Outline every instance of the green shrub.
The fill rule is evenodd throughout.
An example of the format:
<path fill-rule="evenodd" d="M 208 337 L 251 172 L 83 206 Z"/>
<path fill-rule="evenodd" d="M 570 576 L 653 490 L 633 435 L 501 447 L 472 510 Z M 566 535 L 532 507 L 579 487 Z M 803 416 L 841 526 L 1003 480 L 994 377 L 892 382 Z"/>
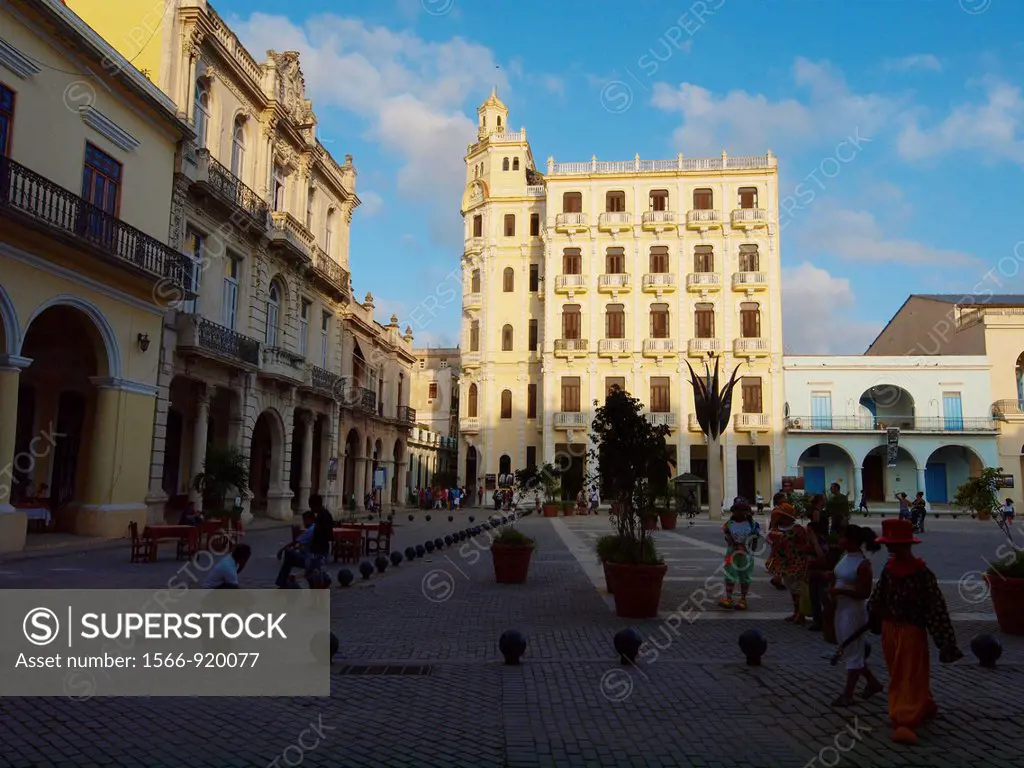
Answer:
<path fill-rule="evenodd" d="M 526 536 L 522 533 L 514 528 L 505 526 L 493 540 L 493 543 L 510 546 L 527 546 L 531 547 L 535 545 L 534 540 Z"/>
<path fill-rule="evenodd" d="M 600 537 L 596 543 L 596 550 L 599 562 L 606 562 L 613 561 L 615 555 L 620 545 L 620 536 L 613 534 L 609 534 Z"/>
<path fill-rule="evenodd" d="M 1020 549 L 1016 549 L 1001 561 L 992 563 L 988 571 L 989 575 L 1000 576 L 1006 578 L 1024 578 L 1024 550 Z"/>

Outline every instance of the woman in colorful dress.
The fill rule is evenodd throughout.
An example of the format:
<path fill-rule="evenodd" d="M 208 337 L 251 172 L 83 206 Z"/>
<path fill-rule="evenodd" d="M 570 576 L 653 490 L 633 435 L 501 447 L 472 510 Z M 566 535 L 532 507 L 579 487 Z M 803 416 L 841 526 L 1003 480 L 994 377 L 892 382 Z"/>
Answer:
<path fill-rule="evenodd" d="M 725 558 L 725 595 L 719 600 L 719 606 L 725 609 L 747 610 L 747 597 L 752 579 L 755 560 L 753 552 L 757 550 L 761 530 L 759 525 L 751 516 L 750 505 L 738 501 L 731 508 L 731 516 L 722 527 L 727 546 Z M 738 601 L 734 601 L 733 596 L 737 581 L 740 585 L 741 595 Z"/>
<path fill-rule="evenodd" d="M 777 521 L 777 528 L 770 534 L 776 559 L 775 567 L 781 575 L 784 585 L 789 591 L 793 602 L 794 612 L 785 621 L 803 625 L 806 618 L 801 608 L 801 598 L 807 583 L 808 547 L 808 535 L 804 527 L 796 523 L 794 507 L 790 504 L 782 503 L 773 513 Z"/>
<path fill-rule="evenodd" d="M 779 492 L 773 498 L 773 506 L 769 521 L 769 532 L 768 539 L 770 546 L 769 555 L 765 562 L 766 569 L 771 577 L 770 584 L 780 591 L 786 589 L 782 579 L 782 571 L 777 552 L 777 540 L 772 537 L 771 532 L 777 530 L 779 519 L 778 511 L 781 504 L 786 503 L 786 494 Z"/>
<path fill-rule="evenodd" d="M 881 632 L 883 653 L 890 677 L 888 698 L 893 740 L 899 743 L 917 743 L 917 728 L 934 718 L 939 710 L 930 690 L 930 661 L 928 638 L 929 633 L 940 651 L 940 663 L 951 663 L 963 657 L 958 647 L 946 604 L 935 575 L 912 551 L 912 545 L 921 542 L 914 537 L 910 520 L 883 520 L 883 536 L 877 540 L 887 546 L 890 557 L 870 598 L 869 607 L 873 630 Z"/>
<path fill-rule="evenodd" d="M 839 542 L 845 553 L 833 571 L 834 585 L 828 590 L 835 603 L 835 625 L 836 641 L 840 646 L 859 632 L 868 623 L 867 600 L 871 594 L 873 579 L 872 565 L 864 550 L 875 552 L 881 549 L 872 530 L 865 527 L 849 525 L 840 536 Z M 856 686 L 861 676 L 867 681 L 862 694 L 863 699 L 870 698 L 883 690 L 883 686 L 866 666 L 866 637 L 862 634 L 843 649 L 847 673 L 844 691 L 832 704 L 838 708 L 853 705 Z"/>

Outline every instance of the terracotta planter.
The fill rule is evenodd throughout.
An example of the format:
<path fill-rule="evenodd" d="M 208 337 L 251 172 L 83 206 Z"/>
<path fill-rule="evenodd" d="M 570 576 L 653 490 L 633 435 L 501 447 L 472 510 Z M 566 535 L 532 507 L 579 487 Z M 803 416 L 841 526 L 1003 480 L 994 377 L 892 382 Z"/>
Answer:
<path fill-rule="evenodd" d="M 643 619 L 657 617 L 664 578 L 667 572 L 667 565 L 627 565 L 608 562 L 605 567 L 611 581 L 617 616 L 624 618 Z"/>
<path fill-rule="evenodd" d="M 662 530 L 674 530 L 677 526 L 677 515 L 673 512 L 661 512 L 659 515 L 660 519 L 660 523 Z"/>
<path fill-rule="evenodd" d="M 658 527 L 659 518 L 655 516 L 644 517 L 642 523 L 643 529 L 649 531 L 656 530 Z"/>
<path fill-rule="evenodd" d="M 562 509 L 564 516 L 573 516 L 575 513 L 575 507 L 571 505 L 565 505 Z"/>
<path fill-rule="evenodd" d="M 977 510 L 976 513 L 978 520 L 986 521 L 991 520 L 991 514 L 990 510 Z"/>
<path fill-rule="evenodd" d="M 508 584 L 523 584 L 526 579 L 534 546 L 517 546 L 494 543 L 491 547 L 491 551 L 495 574 L 497 583 Z"/>
<path fill-rule="evenodd" d="M 606 581 L 606 589 L 609 594 L 614 594 L 613 583 L 613 577 L 611 572 L 609 569 L 609 564 L 606 562 L 602 562 L 602 564 Z"/>
<path fill-rule="evenodd" d="M 1006 634 L 1020 636 L 1024 636 L 1024 578 L 1011 578 L 1003 577 L 997 574 L 986 574 L 985 579 L 989 586 L 992 603 L 1000 630 Z"/>
<path fill-rule="evenodd" d="M 559 504 L 545 504 L 543 507 L 544 517 L 557 517 L 559 510 Z"/>

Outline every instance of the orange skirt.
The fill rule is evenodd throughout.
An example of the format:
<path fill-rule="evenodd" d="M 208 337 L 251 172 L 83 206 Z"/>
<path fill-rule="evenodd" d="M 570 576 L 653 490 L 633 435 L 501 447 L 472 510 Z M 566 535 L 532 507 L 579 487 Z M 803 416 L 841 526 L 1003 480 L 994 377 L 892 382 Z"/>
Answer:
<path fill-rule="evenodd" d="M 884 659 L 890 675 L 888 699 L 890 718 L 894 728 L 905 727 L 913 730 L 937 714 L 937 707 L 930 690 L 930 658 L 927 632 L 925 628 L 907 624 L 898 624 L 885 619 L 882 626 L 882 643 Z"/>

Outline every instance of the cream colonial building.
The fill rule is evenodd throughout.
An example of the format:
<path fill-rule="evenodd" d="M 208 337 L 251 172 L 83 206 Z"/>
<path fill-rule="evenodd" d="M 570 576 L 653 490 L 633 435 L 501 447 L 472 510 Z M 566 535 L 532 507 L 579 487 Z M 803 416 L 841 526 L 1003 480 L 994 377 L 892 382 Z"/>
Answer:
<path fill-rule="evenodd" d="M 192 135 L 189 126 L 175 115 L 175 104 L 58 0 L 14 0 L 0 7 L 0 551 L 21 550 L 29 521 L 53 516 L 56 529 L 96 536 L 123 536 L 130 521 L 145 522 L 149 457 L 154 434 L 153 418 L 159 385 L 159 346 L 164 310 L 155 299 L 162 291 L 182 295 L 192 279 L 188 261 L 167 233 L 178 144 Z M 33 499 L 40 484 L 49 485 L 49 498 Z"/>
<path fill-rule="evenodd" d="M 250 457 L 251 511 L 284 520 L 306 507 L 310 493 L 321 493 L 333 509 L 354 493 L 360 505 L 378 466 L 387 469 L 381 501 L 402 501 L 408 481 L 406 444 L 416 416 L 409 406 L 412 366 L 411 331 L 401 332 L 394 316 L 386 327 L 374 320 L 372 295 L 360 303 L 354 299 L 349 271 L 349 231 L 353 209 L 359 204 L 351 155 L 339 164 L 316 137 L 317 120 L 306 92 L 297 53 L 269 51 L 258 61 L 205 0 L 171 0 L 155 6 L 150 0 L 74 0 L 69 4 L 112 41 L 137 58 L 195 129 L 197 139 L 179 152 L 173 184 L 170 243 L 191 256 L 199 296 L 190 299 L 173 290 L 163 291 L 167 311 L 161 340 L 148 501 L 151 519 L 161 519 L 191 499 L 201 503 L 190 482 L 203 467 L 208 445 L 233 445 Z M 133 24 L 146 26 L 145 46 Z"/>
<path fill-rule="evenodd" d="M 417 428 L 413 430 L 410 444 L 409 483 L 414 488 L 431 487 L 434 474 L 456 472 L 458 436 L 460 348 L 428 348 L 413 350 L 417 359 L 413 384 L 412 403 L 417 415 Z M 470 497 L 475 497 L 475 488 Z"/>
<path fill-rule="evenodd" d="M 460 424 L 464 456 L 459 479 L 469 485 L 518 468 L 555 460 L 557 455 L 574 457 L 563 484 L 572 495 L 587 476 L 584 459 L 594 402 L 616 383 L 641 399 L 653 419 L 671 426 L 677 469 L 706 476 L 707 448 L 694 420 L 687 359 L 700 371 L 709 354 L 721 360 L 726 371 L 743 362 L 743 380 L 735 396 L 733 424 L 724 439 L 724 495 L 769 493 L 784 466 L 780 264 L 777 224 L 777 161 L 772 155 L 695 159 L 553 162 L 539 172 L 524 130 L 512 131 L 506 106 L 493 94 L 479 109 L 478 141 L 466 151 L 466 188 L 461 207 L 465 223 Z"/>
<path fill-rule="evenodd" d="M 987 290 L 971 295 L 911 295 L 867 350 L 869 358 L 878 355 L 906 355 L 911 360 L 930 364 L 947 365 L 970 356 L 985 355 L 990 366 L 990 388 L 975 393 L 976 399 L 971 410 L 964 409 L 965 421 L 993 416 L 998 427 L 998 454 L 988 461 L 989 466 L 1002 467 L 1009 482 L 1006 495 L 1020 500 L 1021 489 L 1024 485 L 1024 294 L 999 295 Z"/>
<path fill-rule="evenodd" d="M 787 460 L 784 476 L 801 477 L 807 493 L 824 493 L 834 481 L 856 502 L 863 491 L 869 506 L 878 502 L 895 503 L 895 493 L 904 492 L 911 498 L 920 490 L 931 503 L 947 504 L 955 497 L 957 487 L 985 466 L 997 466 L 998 423 L 990 415 L 991 360 L 984 355 L 925 357 L 867 355 L 863 356 L 786 356 L 783 363 L 787 416 L 785 421 Z"/>

